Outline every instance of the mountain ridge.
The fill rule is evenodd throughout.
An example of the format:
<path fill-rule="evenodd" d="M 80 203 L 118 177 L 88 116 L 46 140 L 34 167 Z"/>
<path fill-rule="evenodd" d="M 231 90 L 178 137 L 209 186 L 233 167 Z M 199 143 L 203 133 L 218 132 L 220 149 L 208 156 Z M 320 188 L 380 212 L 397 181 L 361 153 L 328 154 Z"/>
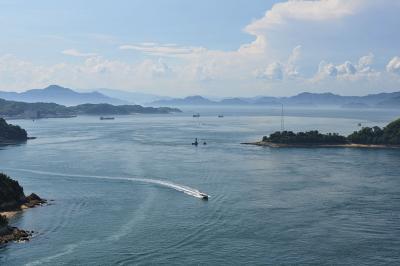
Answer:
<path fill-rule="evenodd" d="M 18 93 L 14 92 L 0 91 L 0 98 L 11 101 L 17 101 L 34 103 L 35 102 L 44 102 L 55 103 L 69 106 L 88 103 L 96 103 L 122 104 L 126 104 L 126 101 L 110 97 L 96 91 L 92 92 L 78 92 L 68 88 L 57 85 L 51 85 L 42 89 L 33 89 Z"/>
<path fill-rule="evenodd" d="M 283 104 L 291 106 L 338 106 L 342 107 L 351 106 L 386 108 L 395 108 L 400 107 L 400 92 L 371 94 L 364 96 L 343 96 L 329 92 L 325 93 L 319 93 L 303 92 L 296 95 L 287 97 L 257 96 L 259 97 L 239 97 L 225 98 L 221 100 L 214 101 L 198 95 L 185 97 L 186 98 L 176 98 L 168 100 L 163 100 L 155 101 L 149 104 L 157 106 L 162 105 L 167 106 L 172 105 L 257 105 L 274 106 Z"/>

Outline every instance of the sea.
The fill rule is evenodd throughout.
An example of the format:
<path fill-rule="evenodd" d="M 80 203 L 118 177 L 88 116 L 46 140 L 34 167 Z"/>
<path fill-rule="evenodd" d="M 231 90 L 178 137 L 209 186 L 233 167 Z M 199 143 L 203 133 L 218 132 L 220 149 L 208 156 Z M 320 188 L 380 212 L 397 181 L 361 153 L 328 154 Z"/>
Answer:
<path fill-rule="evenodd" d="M 23 144 L 0 147 L 0 170 L 18 181 L 24 188 L 26 194 L 35 193 L 48 200 L 48 205 L 26 210 L 16 215 L 10 222 L 14 226 L 35 232 L 30 242 L 13 243 L 0 247 L 0 265 L 237 265 L 400 265 L 400 149 L 316 148 L 271 148 L 240 144 L 244 142 L 258 141 L 264 136 L 281 129 L 282 118 L 285 130 L 301 131 L 310 130 L 348 134 L 365 126 L 383 126 L 400 116 L 400 110 L 312 108 L 287 108 L 281 116 L 281 108 L 253 107 L 182 107 L 183 113 L 159 115 L 141 114 L 125 116 L 115 116 L 115 120 L 101 120 L 96 116 L 81 116 L 70 118 L 7 121 L 26 129 L 35 139 Z M 201 200 L 200 192 L 209 194 L 209 201 Z M 198 146 L 191 145 L 196 137 L 200 141 Z M 199 112 L 201 117 L 192 117 Z"/>

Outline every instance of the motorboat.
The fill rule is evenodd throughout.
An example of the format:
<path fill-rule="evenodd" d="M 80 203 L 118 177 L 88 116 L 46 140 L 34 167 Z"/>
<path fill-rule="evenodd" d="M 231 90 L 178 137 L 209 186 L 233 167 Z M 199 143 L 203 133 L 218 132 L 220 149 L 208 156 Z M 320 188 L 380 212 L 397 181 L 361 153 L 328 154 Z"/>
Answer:
<path fill-rule="evenodd" d="M 200 195 L 202 200 L 208 200 L 209 198 L 210 197 L 206 194 L 201 192 L 199 193 Z"/>
<path fill-rule="evenodd" d="M 200 116 L 200 114 L 198 112 L 197 114 L 193 114 L 193 118 L 199 118 Z"/>

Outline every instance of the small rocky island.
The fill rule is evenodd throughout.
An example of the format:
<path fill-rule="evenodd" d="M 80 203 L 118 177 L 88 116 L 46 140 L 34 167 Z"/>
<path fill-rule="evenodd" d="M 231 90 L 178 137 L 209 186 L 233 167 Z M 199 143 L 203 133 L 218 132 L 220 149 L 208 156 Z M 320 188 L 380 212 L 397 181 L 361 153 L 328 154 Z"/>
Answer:
<path fill-rule="evenodd" d="M 26 131 L 20 127 L 16 125 L 9 124 L 2 118 L 0 118 L 0 144 L 12 144 L 25 141 L 28 140 L 28 136 Z"/>
<path fill-rule="evenodd" d="M 383 128 L 377 127 L 365 127 L 358 131 L 354 132 L 347 137 L 334 133 L 323 134 L 315 130 L 313 131 L 295 133 L 291 131 L 278 131 L 267 136 L 264 136 L 261 141 L 248 143 L 242 143 L 253 145 L 275 147 L 339 147 L 362 148 L 400 148 L 400 119 L 397 119 Z"/>
<path fill-rule="evenodd" d="M 0 244 L 4 244 L 13 241 L 27 241 L 32 235 L 33 231 L 27 231 L 16 228 L 9 225 L 8 218 L 13 216 L 16 212 L 21 211 L 28 208 L 32 208 L 39 205 L 45 204 L 46 200 L 42 199 L 37 195 L 33 193 L 29 196 L 25 196 L 23 188 L 19 184 L 18 182 L 12 179 L 8 176 L 0 172 Z"/>

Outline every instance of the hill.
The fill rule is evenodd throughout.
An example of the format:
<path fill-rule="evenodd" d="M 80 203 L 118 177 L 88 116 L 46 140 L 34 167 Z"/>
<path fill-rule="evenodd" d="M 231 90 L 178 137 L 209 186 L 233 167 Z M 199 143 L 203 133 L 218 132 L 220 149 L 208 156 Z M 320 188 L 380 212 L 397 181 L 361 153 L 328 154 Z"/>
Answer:
<path fill-rule="evenodd" d="M 51 85 L 43 89 L 34 89 L 19 93 L 13 92 L 0 92 L 0 97 L 7 100 L 27 102 L 33 103 L 34 102 L 42 102 L 55 103 L 69 106 L 87 103 L 100 103 L 119 104 L 123 104 L 127 103 L 125 101 L 109 97 L 102 94 L 98 92 L 85 92 L 83 93 L 77 92 L 71 89 L 62 87 L 57 85 Z"/>
<path fill-rule="evenodd" d="M 169 97 L 160 96 L 156 95 L 147 93 L 124 91 L 112 89 L 97 89 L 95 90 L 109 97 L 115 98 L 118 99 L 122 99 L 132 104 L 134 103 L 137 104 L 147 104 L 155 101 L 172 99 Z"/>
<path fill-rule="evenodd" d="M 227 98 L 229 99 L 224 99 L 220 101 L 219 100 L 219 104 L 226 105 L 248 105 L 249 103 L 249 102 L 240 98 Z"/>
<path fill-rule="evenodd" d="M 182 99 L 178 98 L 171 99 L 167 100 L 160 100 L 152 102 L 151 105 L 161 106 L 162 105 L 166 106 L 185 105 L 213 105 L 217 103 L 217 102 L 212 101 L 204 97 L 196 95 L 197 96 L 189 96 Z"/>
<path fill-rule="evenodd" d="M 25 196 L 23 188 L 19 184 L 18 182 L 12 179 L 8 176 L 0 172 L 0 244 L 7 243 L 11 241 L 27 241 L 32 236 L 32 232 L 28 231 L 21 230 L 15 227 L 8 226 L 8 220 L 5 212 L 13 212 L 28 208 L 32 208 L 38 205 L 46 203 L 46 200 L 40 198 L 40 197 L 33 193 L 29 196 Z"/>
<path fill-rule="evenodd" d="M 353 147 L 360 148 L 358 147 L 375 148 L 400 148 L 400 119 L 397 119 L 383 128 L 377 127 L 365 127 L 358 131 L 356 131 L 346 137 L 335 133 L 322 134 L 316 130 L 312 131 L 295 133 L 291 131 L 278 131 L 263 137 L 262 141 L 251 143 L 243 143 L 246 144 L 275 147 L 310 147 L 314 146 L 321 147 Z"/>
<path fill-rule="evenodd" d="M 18 209 L 17 208 L 25 202 L 25 198 L 26 198 L 22 187 L 20 186 L 18 182 L 12 179 L 6 175 L 1 173 L 0 174 L 0 211 L 5 211 Z"/>
<path fill-rule="evenodd" d="M 369 127 L 365 127 L 360 130 L 355 132 L 348 136 L 349 141 L 359 144 L 379 144 L 396 145 L 400 145 L 400 118 L 388 124 L 384 129 L 375 126 L 371 128 Z"/>
<path fill-rule="evenodd" d="M 383 101 L 377 104 L 377 107 L 384 108 L 399 108 L 400 106 L 400 96 L 397 97 L 391 98 L 390 98 Z"/>
<path fill-rule="evenodd" d="M 55 118 L 72 117 L 78 115 L 123 115 L 136 113 L 147 114 L 163 114 L 175 112 L 182 112 L 176 108 L 161 107 L 157 108 L 149 107 L 145 107 L 138 105 L 117 105 L 119 106 L 108 104 L 84 104 L 75 106 L 67 107 L 66 106 L 53 103 L 31 103 L 11 101 L 0 99 L 0 117 L 16 119 L 28 119 L 51 118 Z"/>
<path fill-rule="evenodd" d="M 0 116 L 10 118 L 24 118 L 35 119 L 40 118 L 63 117 L 67 117 L 74 116 L 74 113 L 68 107 L 61 105 L 53 103 L 29 103 L 25 102 L 9 101 L 2 99 L 0 99 Z"/>
<path fill-rule="evenodd" d="M 181 112 L 178 108 L 161 107 L 157 108 L 151 107 L 145 107 L 138 105 L 122 105 L 116 106 L 108 104 L 85 104 L 67 108 L 75 114 L 80 115 L 78 114 L 95 115 L 125 115 L 137 113 L 144 114 L 165 114 L 175 112 Z"/>
<path fill-rule="evenodd" d="M 15 125 L 9 124 L 2 118 L 0 118 L 0 144 L 7 143 L 11 143 L 25 141 L 28 139 L 27 133 L 25 130 L 20 127 Z"/>
<path fill-rule="evenodd" d="M 185 105 L 254 105 L 277 106 L 283 104 L 286 106 L 333 106 L 347 108 L 367 108 L 371 107 L 388 108 L 396 108 L 400 107 L 400 92 L 386 93 L 372 94 L 364 96 L 343 96 L 331 93 L 314 93 L 304 92 L 302 93 L 288 97 L 276 97 L 264 96 L 245 98 L 226 98 L 220 101 L 213 101 L 201 96 L 191 96 L 184 98 L 180 98 L 156 101 L 151 104 L 156 105 L 174 106 Z"/>

